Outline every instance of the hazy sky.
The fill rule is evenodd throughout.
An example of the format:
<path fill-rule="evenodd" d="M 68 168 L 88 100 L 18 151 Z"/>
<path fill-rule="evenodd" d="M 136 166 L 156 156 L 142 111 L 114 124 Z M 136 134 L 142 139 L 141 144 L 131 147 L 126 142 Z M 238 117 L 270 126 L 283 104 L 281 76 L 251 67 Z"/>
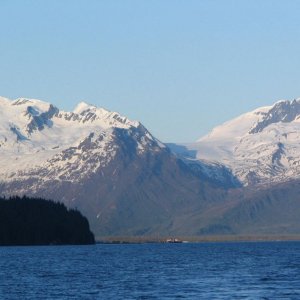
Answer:
<path fill-rule="evenodd" d="M 0 95 L 11 98 L 28 97 L 46 100 L 65 110 L 72 110 L 77 102 L 84 100 L 141 121 L 155 136 L 166 142 L 183 142 L 194 141 L 217 125 L 242 113 L 260 106 L 268 105 L 280 99 L 292 99 L 300 96 L 300 1 L 282 0 L 217 1 L 213 0 L 158 0 L 119 0 L 96 1 L 88 0 L 42 0 L 0 0 Z"/>

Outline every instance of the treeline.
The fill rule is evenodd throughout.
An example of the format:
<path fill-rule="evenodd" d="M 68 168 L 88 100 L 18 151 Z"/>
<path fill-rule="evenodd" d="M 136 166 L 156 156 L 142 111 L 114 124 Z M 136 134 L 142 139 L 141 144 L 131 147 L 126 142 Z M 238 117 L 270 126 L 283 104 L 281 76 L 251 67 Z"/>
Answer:
<path fill-rule="evenodd" d="M 0 245 L 43 245 L 82 244 L 91 244 L 95 243 L 94 235 L 90 230 L 88 221 L 79 211 L 72 209 L 67 209 L 64 204 L 38 198 L 30 198 L 25 196 L 23 197 L 12 197 L 8 199 L 0 198 Z"/>

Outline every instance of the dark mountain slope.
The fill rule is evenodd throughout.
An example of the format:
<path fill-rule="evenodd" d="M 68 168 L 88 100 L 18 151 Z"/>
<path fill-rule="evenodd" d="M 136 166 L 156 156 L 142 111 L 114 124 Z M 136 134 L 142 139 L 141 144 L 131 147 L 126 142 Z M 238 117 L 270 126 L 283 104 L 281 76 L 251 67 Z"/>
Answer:
<path fill-rule="evenodd" d="M 33 99 L 18 99 L 14 101 L 0 97 L 1 118 L 0 127 L 0 195 L 25 195 L 49 198 L 62 202 L 69 207 L 76 207 L 88 218 L 92 228 L 97 236 L 110 235 L 133 235 L 152 234 L 165 235 L 174 230 L 177 218 L 181 218 L 214 202 L 220 185 L 227 188 L 235 187 L 236 183 L 230 171 L 223 166 L 198 162 L 194 164 L 180 159 L 158 140 L 139 122 L 131 121 L 117 113 L 82 102 L 71 112 L 61 111 L 49 103 Z"/>
<path fill-rule="evenodd" d="M 218 212 L 215 218 L 210 218 L 200 231 L 200 233 L 207 234 L 223 234 L 256 235 L 283 235 L 300 234 L 300 181 L 289 181 L 281 184 L 266 186 L 259 190 L 255 190 L 251 188 L 246 188 L 234 191 L 228 194 L 227 200 L 220 205 L 216 205 L 214 208 Z"/>
<path fill-rule="evenodd" d="M 116 153 L 114 157 L 107 166 L 98 170 L 77 184 L 69 181 L 53 180 L 41 182 L 33 176 L 29 179 L 2 185 L 1 189 L 7 193 L 11 193 L 27 186 L 26 194 L 47 197 L 63 202 L 70 207 L 76 207 L 89 219 L 92 229 L 97 236 L 114 235 L 167 235 L 174 231 L 174 223 L 176 218 L 181 218 L 218 200 L 218 187 L 209 182 L 199 178 L 189 167 L 171 153 L 168 148 L 162 148 L 155 145 L 146 149 L 143 153 L 137 153 L 137 148 L 133 140 L 123 130 L 117 130 L 114 134 L 113 144 L 115 145 Z M 186 228 L 185 234 L 188 234 L 190 229 Z M 38 171 L 43 174 L 43 169 Z M 29 187 L 35 186 L 34 190 Z"/>

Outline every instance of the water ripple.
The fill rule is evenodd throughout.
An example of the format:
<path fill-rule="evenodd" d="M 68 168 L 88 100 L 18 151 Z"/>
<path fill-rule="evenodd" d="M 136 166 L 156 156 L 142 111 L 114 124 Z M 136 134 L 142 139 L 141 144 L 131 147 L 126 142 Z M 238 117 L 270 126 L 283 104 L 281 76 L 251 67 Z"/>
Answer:
<path fill-rule="evenodd" d="M 274 243 L 215 243 L 193 244 L 158 244 L 75 246 L 25 247 L 0 247 L 0 299 L 115 299 L 294 299 L 300 299 L 300 243 L 294 242 Z"/>

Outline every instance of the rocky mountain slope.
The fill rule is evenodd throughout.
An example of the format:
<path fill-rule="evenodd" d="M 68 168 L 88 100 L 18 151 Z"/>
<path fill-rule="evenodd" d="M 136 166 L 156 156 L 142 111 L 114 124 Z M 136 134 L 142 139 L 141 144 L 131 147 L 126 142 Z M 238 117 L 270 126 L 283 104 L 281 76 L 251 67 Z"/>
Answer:
<path fill-rule="evenodd" d="M 171 144 L 167 146 L 156 139 L 141 123 L 127 119 L 119 114 L 81 102 L 72 112 L 64 112 L 49 103 L 31 99 L 18 99 L 14 101 L 0 97 L 0 196 L 22 195 L 37 196 L 63 202 L 69 207 L 76 207 L 88 218 L 95 237 L 146 235 L 150 236 L 232 234 L 299 234 L 300 186 L 299 159 L 300 100 L 278 102 L 274 106 L 261 108 L 241 116 L 218 127 L 194 144 L 182 145 Z"/>
<path fill-rule="evenodd" d="M 178 147 L 181 146 L 181 155 L 183 155 L 188 159 L 196 161 L 206 160 L 213 161 L 226 165 L 244 185 L 252 185 L 273 183 L 286 181 L 300 177 L 300 99 L 291 101 L 280 101 L 271 106 L 259 108 L 251 112 L 242 115 L 215 128 L 207 135 L 201 138 L 195 143 L 172 147 L 173 151 L 178 152 Z"/>
<path fill-rule="evenodd" d="M 196 234 L 220 235 L 224 234 L 250 236 L 269 235 L 273 236 L 286 235 L 300 235 L 300 221 L 299 217 L 300 209 L 300 180 L 292 180 L 287 182 L 262 186 L 258 189 L 255 187 L 248 187 L 230 191 L 223 201 L 214 204 L 211 209 L 207 209 L 189 218 L 190 224 L 197 224 L 197 228 L 201 228 Z M 210 216 L 205 218 L 204 216 Z"/>
<path fill-rule="evenodd" d="M 167 233 L 173 230 L 175 217 L 184 215 L 188 212 L 198 209 L 213 199 L 218 186 L 229 188 L 237 186 L 238 182 L 226 168 L 220 165 L 198 163 L 192 166 L 185 161 L 178 158 L 163 144 L 151 135 L 149 131 L 139 122 L 131 121 L 117 113 L 83 103 L 79 104 L 73 112 L 64 112 L 48 103 L 32 99 L 18 99 L 13 101 L 0 97 L 0 195 L 17 195 L 39 196 L 64 202 L 68 207 L 77 207 L 87 217 L 96 236 L 111 235 L 129 235 L 152 234 L 156 232 Z"/>

